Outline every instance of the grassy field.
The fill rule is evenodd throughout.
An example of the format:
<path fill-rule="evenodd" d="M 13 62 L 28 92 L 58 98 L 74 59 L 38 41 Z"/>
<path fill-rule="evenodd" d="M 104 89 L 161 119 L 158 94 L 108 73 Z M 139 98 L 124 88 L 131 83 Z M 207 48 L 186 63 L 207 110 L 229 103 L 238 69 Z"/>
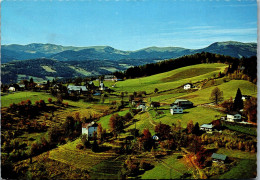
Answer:
<path fill-rule="evenodd" d="M 256 155 L 258 154 L 254 153 L 248 152 L 237 150 L 231 150 L 224 148 L 219 148 L 217 152 L 216 153 L 228 155 L 226 156 L 236 158 L 243 159 L 247 159 L 256 160 Z"/>
<path fill-rule="evenodd" d="M 234 124 L 234 125 L 229 124 L 225 123 L 224 126 L 225 126 L 229 129 L 235 131 L 243 133 L 254 136 L 257 136 L 257 128 L 255 127 L 248 127 L 237 125 Z"/>
<path fill-rule="evenodd" d="M 257 169 L 256 159 L 253 160 L 249 159 L 242 159 L 244 160 L 240 160 L 240 162 L 234 167 L 229 171 L 218 177 L 218 179 L 246 179 L 255 178 L 256 176 L 256 167 Z"/>
<path fill-rule="evenodd" d="M 187 124 L 191 119 L 195 125 L 196 122 L 198 122 L 200 126 L 201 125 L 205 123 L 210 123 L 211 121 L 216 119 L 215 115 L 219 116 L 223 115 L 222 113 L 213 109 L 208 108 L 199 106 L 200 107 L 189 108 L 191 109 L 185 109 L 183 114 L 177 114 L 171 115 L 170 113 L 169 106 L 165 108 L 162 107 L 160 111 L 162 111 L 165 113 L 161 115 L 156 117 L 155 111 L 153 110 L 151 110 L 149 111 L 154 121 L 158 123 L 161 122 L 165 124 L 172 125 L 172 123 L 176 124 L 178 121 L 179 119 L 183 128 L 186 128 Z"/>
<path fill-rule="evenodd" d="M 163 161 L 166 165 L 166 166 L 161 163 L 156 164 L 154 168 L 144 173 L 141 178 L 144 179 L 180 179 L 180 178 L 184 173 L 188 173 L 192 174 L 191 170 L 189 170 L 185 164 L 184 159 L 177 159 L 178 154 L 174 154 L 174 155 L 169 156 L 165 159 Z M 172 169 L 170 173 L 170 167 L 173 167 L 175 169 Z M 169 167 L 165 167 L 168 165 Z"/>
<path fill-rule="evenodd" d="M 18 103 L 25 100 L 30 99 L 34 105 L 35 101 L 43 100 L 48 103 L 48 98 L 50 98 L 50 96 L 53 100 L 57 100 L 49 94 L 43 92 L 39 92 L 23 91 L 24 92 L 19 92 L 11 93 L 7 95 L 1 96 L 1 106 L 4 107 L 9 107 L 10 104 L 14 103 Z"/>
<path fill-rule="evenodd" d="M 117 82 L 115 90 L 118 91 L 126 91 L 130 92 L 139 91 L 145 91 L 149 93 L 153 92 L 155 88 L 159 88 L 159 91 L 176 88 L 186 83 L 191 82 L 195 82 L 206 79 L 224 70 L 226 66 L 225 64 L 213 63 L 215 64 L 202 64 L 190 66 L 185 67 L 174 70 L 167 72 L 158 74 L 151 76 L 140 78 L 135 79 L 131 79 L 124 81 Z"/>
<path fill-rule="evenodd" d="M 212 90 L 216 87 L 218 87 L 223 93 L 224 99 L 228 99 L 231 97 L 234 99 L 236 95 L 237 90 L 239 87 L 242 93 L 242 94 L 254 96 L 256 97 L 257 95 L 257 90 L 256 85 L 248 81 L 242 80 L 232 80 L 230 81 L 222 84 L 218 86 L 211 86 L 211 87 L 193 92 L 188 95 L 185 95 L 185 99 L 187 99 L 193 102 L 195 105 L 200 104 L 206 103 L 210 103 L 210 101 L 209 99 L 211 95 Z M 173 99 L 169 99 L 162 102 L 168 103 L 174 100 L 175 98 Z M 180 96 L 177 98 L 184 98 L 184 96 Z"/>

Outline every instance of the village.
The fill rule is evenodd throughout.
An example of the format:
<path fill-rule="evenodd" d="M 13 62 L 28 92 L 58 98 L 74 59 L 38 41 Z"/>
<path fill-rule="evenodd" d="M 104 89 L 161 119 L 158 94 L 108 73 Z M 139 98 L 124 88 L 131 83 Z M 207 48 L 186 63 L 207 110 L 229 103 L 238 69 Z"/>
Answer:
<path fill-rule="evenodd" d="M 203 90 L 204 80 L 193 83 L 185 83 L 173 89 L 160 92 L 158 87 L 149 92 L 141 91 L 130 93 L 126 91 L 116 91 L 125 80 L 118 79 L 113 75 L 105 75 L 97 78 L 77 79 L 66 83 L 56 81 L 41 83 L 37 83 L 32 80 L 21 83 L 2 87 L 3 97 L 18 93 L 25 93 L 25 98 L 18 103 L 11 103 L 8 108 L 2 108 L 2 146 L 7 158 L 17 163 L 15 173 L 19 176 L 23 175 L 32 168 L 30 164 L 36 163 L 36 158 L 48 158 L 47 162 L 51 164 L 55 162 L 78 167 L 72 171 L 71 176 L 76 177 L 78 170 L 88 178 L 119 178 L 140 177 L 149 179 L 160 163 L 169 171 L 168 178 L 197 178 L 202 179 L 221 176 L 238 165 L 240 161 L 231 155 L 233 150 L 248 153 L 253 157 L 256 152 L 256 125 L 252 111 L 254 107 L 247 105 L 256 103 L 254 96 L 242 94 L 238 87 L 235 99 L 222 101 L 223 97 L 217 88 L 213 89 L 210 97 L 211 103 L 195 104 L 184 96 L 174 98 L 170 101 L 159 101 L 158 97 L 165 97 L 164 93 L 176 92 L 188 95 Z M 117 164 L 113 170 L 105 170 L 101 176 L 98 169 L 89 170 L 99 164 L 101 160 L 87 160 L 92 156 L 100 159 L 103 154 L 104 158 L 101 162 L 106 164 L 104 168 L 108 169 L 113 164 L 112 158 L 118 159 L 115 163 Z M 40 140 L 20 144 L 18 139 L 25 134 L 30 135 L 26 131 L 39 134 Z M 34 92 L 48 95 L 48 101 L 40 99 L 34 103 L 27 97 Z M 186 170 L 182 172 L 175 168 L 174 164 L 168 161 L 167 157 L 175 157 L 176 163 L 183 160 L 182 165 Z M 196 114 L 203 110 L 207 118 L 204 120 L 196 119 Z M 32 146 L 21 151 L 15 149 L 14 142 L 18 146 Z M 78 155 L 86 157 L 86 163 L 77 158 Z M 213 80 L 217 82 L 218 78 L 208 81 L 214 88 Z M 13 134 L 8 133 L 8 129 L 12 129 Z M 78 160 L 82 165 L 76 165 Z M 8 141 L 12 137 L 15 141 Z M 49 177 L 44 173 L 42 177 Z M 176 119 L 185 118 L 181 121 Z M 44 152 L 49 152 L 47 156 Z M 71 150 L 75 151 L 69 154 Z"/>

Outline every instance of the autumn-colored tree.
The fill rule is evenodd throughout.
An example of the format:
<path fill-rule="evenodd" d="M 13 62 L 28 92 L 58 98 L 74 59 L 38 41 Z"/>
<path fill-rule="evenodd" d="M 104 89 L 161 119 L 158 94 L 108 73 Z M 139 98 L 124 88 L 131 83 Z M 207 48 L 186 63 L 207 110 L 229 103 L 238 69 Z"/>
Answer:
<path fill-rule="evenodd" d="M 103 129 L 101 123 L 98 123 L 97 133 L 97 137 L 99 140 L 103 140 Z"/>
<path fill-rule="evenodd" d="M 110 117 L 109 124 L 111 131 L 114 135 L 115 136 L 117 136 L 118 133 L 121 132 L 122 128 L 123 130 L 123 124 L 122 117 L 117 114 L 114 114 Z"/>
<path fill-rule="evenodd" d="M 48 98 L 48 102 L 51 103 L 52 103 L 52 98 Z"/>
<path fill-rule="evenodd" d="M 257 120 L 257 98 L 253 97 L 250 98 L 250 99 L 245 102 L 244 108 L 244 112 L 248 119 L 248 121 L 252 122 L 256 122 Z"/>
<path fill-rule="evenodd" d="M 221 90 L 217 87 L 212 90 L 210 100 L 214 101 L 215 104 L 218 105 L 218 101 L 219 102 L 223 100 L 223 91 L 219 91 Z"/>
<path fill-rule="evenodd" d="M 144 150 L 149 151 L 150 151 L 153 145 L 153 142 L 151 134 L 149 130 L 150 129 L 144 129 L 143 132 L 143 137 L 141 138 L 141 142 L 142 142 Z"/>
<path fill-rule="evenodd" d="M 232 97 L 230 97 L 230 99 L 224 101 L 221 105 L 223 108 L 226 108 L 226 112 L 229 112 L 233 110 L 234 108 L 233 107 L 234 105 Z"/>
<path fill-rule="evenodd" d="M 194 129 L 193 121 L 191 119 L 187 124 L 187 131 L 188 133 L 192 133 Z"/>
<path fill-rule="evenodd" d="M 159 124 L 155 126 L 155 132 L 159 134 L 160 138 L 164 139 L 168 138 L 171 130 L 171 127 L 169 125 L 163 124 L 160 122 Z"/>

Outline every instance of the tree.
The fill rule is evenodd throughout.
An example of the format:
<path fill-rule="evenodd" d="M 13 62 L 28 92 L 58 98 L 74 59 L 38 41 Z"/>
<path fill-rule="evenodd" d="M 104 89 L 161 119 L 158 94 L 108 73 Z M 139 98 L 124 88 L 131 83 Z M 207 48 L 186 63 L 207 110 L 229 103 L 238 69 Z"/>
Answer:
<path fill-rule="evenodd" d="M 123 122 L 121 116 L 118 115 L 118 114 L 114 114 L 110 117 L 109 124 L 112 134 L 113 132 L 114 136 L 117 136 L 118 133 L 121 132 L 122 128 L 123 130 Z"/>
<path fill-rule="evenodd" d="M 191 119 L 187 124 L 187 131 L 188 133 L 192 133 L 194 129 L 193 121 Z"/>
<path fill-rule="evenodd" d="M 99 123 L 98 122 L 97 135 L 97 136 L 99 140 L 103 140 L 103 129 L 101 124 Z"/>
<path fill-rule="evenodd" d="M 217 106 L 219 104 L 217 103 L 223 100 L 223 91 L 219 91 L 221 90 L 217 87 L 212 90 L 210 100 L 214 101 Z"/>
<path fill-rule="evenodd" d="M 141 139 L 142 144 L 143 142 L 143 147 L 146 151 L 150 151 L 153 145 L 153 140 L 150 132 L 149 129 L 144 129 L 143 132 L 143 137 Z"/>
<path fill-rule="evenodd" d="M 257 121 L 257 99 L 255 97 L 251 97 L 251 99 L 247 100 L 245 103 L 244 108 L 244 112 L 248 119 L 248 121 L 255 122 Z"/>
<path fill-rule="evenodd" d="M 238 88 L 234 102 L 234 110 L 238 110 L 243 109 L 243 105 L 242 94 L 240 90 L 240 88 Z"/>
<path fill-rule="evenodd" d="M 160 136 L 160 138 L 164 139 L 168 138 L 171 130 L 171 127 L 169 125 L 163 124 L 160 122 L 159 124 L 155 126 L 155 132 L 159 134 Z"/>
<path fill-rule="evenodd" d="M 157 88 L 155 88 L 154 91 L 154 93 L 158 93 L 159 89 Z"/>

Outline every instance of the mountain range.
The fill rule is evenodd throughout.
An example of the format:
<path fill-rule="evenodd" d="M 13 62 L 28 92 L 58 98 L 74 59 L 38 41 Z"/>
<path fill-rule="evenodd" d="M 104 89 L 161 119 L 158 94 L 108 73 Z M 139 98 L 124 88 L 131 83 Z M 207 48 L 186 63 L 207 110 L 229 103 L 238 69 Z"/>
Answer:
<path fill-rule="evenodd" d="M 1 69 L 2 83 L 8 83 L 18 82 L 23 79 L 28 79 L 32 77 L 38 81 L 52 80 L 54 78 L 71 78 L 79 76 L 83 77 L 88 76 L 93 76 L 103 74 L 109 74 L 116 71 L 122 71 L 128 69 L 129 67 L 142 65 L 157 62 L 162 60 L 180 57 L 185 55 L 189 55 L 202 52 L 207 52 L 231 56 L 236 58 L 256 56 L 257 52 L 257 43 L 244 43 L 232 41 L 226 42 L 217 42 L 212 44 L 207 47 L 200 49 L 188 49 L 177 47 L 150 47 L 134 51 L 124 51 L 113 48 L 109 46 L 101 46 L 81 47 L 65 46 L 50 44 L 37 44 L 37 43 L 26 45 L 1 45 Z"/>
<path fill-rule="evenodd" d="M 45 58 L 52 59 L 60 61 L 71 61 L 94 60 L 109 60 L 113 61 L 124 60 L 138 59 L 153 60 L 161 60 L 180 57 L 184 55 L 188 55 L 203 52 L 209 52 L 219 54 L 227 55 L 238 58 L 245 57 L 250 57 L 256 55 L 257 43 L 246 43 L 231 41 L 225 42 L 217 42 L 212 44 L 207 47 L 199 49 L 189 49 L 178 47 L 150 47 L 134 51 L 127 51 L 119 50 L 109 46 L 97 46 L 83 47 L 65 46 L 50 44 L 39 44 L 35 43 L 26 45 L 1 45 L 1 57 L 2 63 L 6 63 L 15 60 L 25 60 L 30 59 Z"/>

